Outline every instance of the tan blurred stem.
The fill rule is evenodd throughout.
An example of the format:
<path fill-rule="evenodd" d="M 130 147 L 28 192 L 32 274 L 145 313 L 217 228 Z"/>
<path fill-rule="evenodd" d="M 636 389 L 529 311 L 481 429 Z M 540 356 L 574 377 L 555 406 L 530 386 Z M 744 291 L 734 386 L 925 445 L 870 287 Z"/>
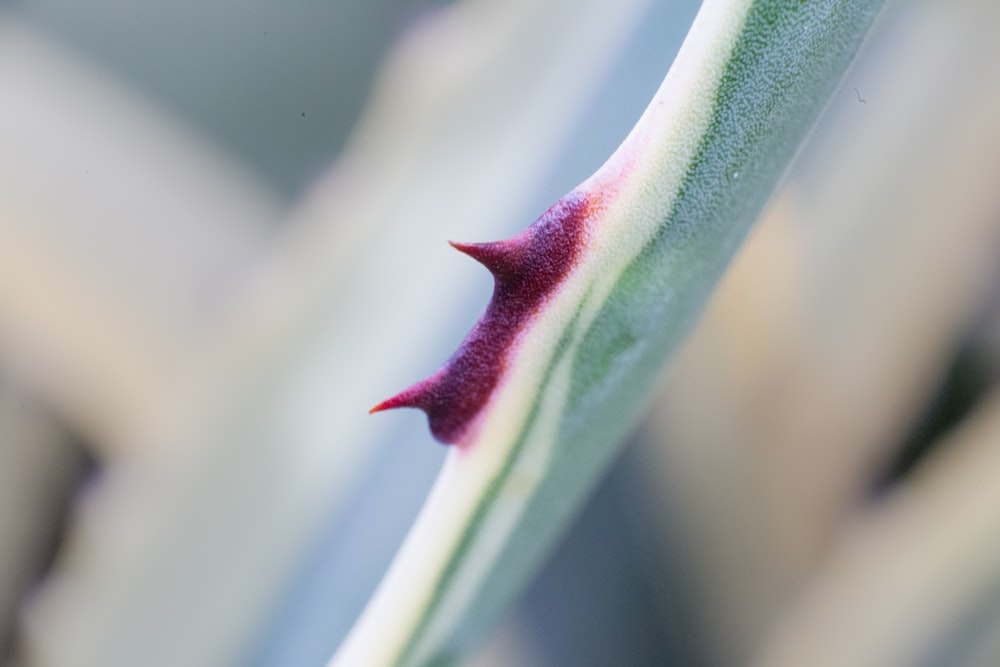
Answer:
<path fill-rule="evenodd" d="M 71 442 L 64 432 L 55 427 L 51 418 L 33 397 L 11 387 L 9 382 L 0 381 L 0 662 L 6 658 L 5 653 L 13 639 L 14 615 L 17 603 L 29 594 L 34 581 L 44 573 L 44 568 L 58 542 L 58 532 L 68 508 L 71 492 L 82 471 L 84 460 L 83 452 Z"/>
<path fill-rule="evenodd" d="M 757 664 L 763 667 L 848 665 L 889 667 L 922 664 L 930 652 L 938 650 L 972 610 L 995 598 L 1000 579 L 1000 486 L 996 482 L 996 471 L 1000 469 L 1000 391 L 995 391 L 919 468 L 916 474 L 883 503 L 860 516 L 845 529 L 836 546 L 799 601 L 788 609 L 765 643 Z M 949 664 L 948 655 L 938 656 Z"/>
<path fill-rule="evenodd" d="M 0 11 L 0 365 L 11 380 L 31 388 L 54 414 L 69 421 L 102 455 L 113 456 L 138 449 L 137 436 L 158 407 L 170 402 L 163 385 L 184 368 L 184 360 L 203 335 L 210 317 L 261 248 L 278 216 L 277 206 L 265 187 L 177 123 L 82 61 L 24 28 Z"/>
<path fill-rule="evenodd" d="M 900 8 L 892 23 L 883 24 L 884 60 L 864 53 L 823 127 L 799 163 L 812 171 L 795 173 L 738 259 L 691 340 L 674 365 L 646 428 L 656 446 L 648 448 L 651 502 L 679 517 L 682 528 L 673 537 L 687 546 L 712 643 L 724 662 L 743 661 L 779 606 L 814 569 L 834 535 L 931 396 L 992 279 L 1000 248 L 1000 203 L 994 177 L 1000 170 L 1000 89 L 988 84 L 1000 60 L 995 34 L 997 7 L 987 2 L 921 3 Z"/>

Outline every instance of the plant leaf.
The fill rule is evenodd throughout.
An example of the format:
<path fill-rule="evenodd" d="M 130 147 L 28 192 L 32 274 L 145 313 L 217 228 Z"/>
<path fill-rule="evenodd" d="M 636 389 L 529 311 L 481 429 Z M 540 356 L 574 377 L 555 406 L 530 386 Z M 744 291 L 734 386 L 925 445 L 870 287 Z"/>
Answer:
<path fill-rule="evenodd" d="M 550 287 L 501 352 L 493 384 L 482 407 L 467 414 L 461 428 L 443 438 L 461 445 L 452 451 L 426 505 L 382 585 L 332 665 L 421 665 L 454 659 L 518 591 L 610 460 L 640 409 L 658 371 L 688 328 L 842 75 L 882 2 L 875 0 L 812 2 L 764 0 L 720 0 L 704 4 L 669 74 L 633 131 L 606 164 L 557 206 L 582 198 L 588 202 L 579 251 L 565 274 Z"/>

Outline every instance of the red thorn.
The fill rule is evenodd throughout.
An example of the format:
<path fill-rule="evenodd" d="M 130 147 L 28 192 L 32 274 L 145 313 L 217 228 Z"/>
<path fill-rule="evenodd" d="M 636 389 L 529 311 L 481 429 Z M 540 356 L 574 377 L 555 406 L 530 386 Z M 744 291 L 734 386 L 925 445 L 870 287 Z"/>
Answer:
<path fill-rule="evenodd" d="M 371 409 L 372 413 L 400 407 L 415 407 L 425 411 L 433 437 L 442 443 L 462 445 L 477 417 L 486 407 L 493 393 L 503 380 L 509 360 L 517 346 L 518 337 L 531 323 L 533 317 L 574 267 L 579 254 L 585 246 L 588 225 L 603 196 L 572 191 L 542 214 L 528 229 L 511 239 L 494 243 L 476 244 L 450 243 L 453 247 L 486 265 L 495 277 L 493 295 L 484 315 L 468 334 L 452 357 L 432 376 Z"/>
<path fill-rule="evenodd" d="M 373 414 L 387 410 L 402 408 L 415 408 L 427 411 L 423 401 L 426 397 L 426 381 L 417 384 L 378 404 L 369 410 L 369 414 Z"/>
<path fill-rule="evenodd" d="M 401 406 L 395 404 L 391 399 L 381 402 L 373 407 L 368 411 L 369 415 L 388 410 L 396 408 Z"/>
<path fill-rule="evenodd" d="M 457 250 L 469 256 L 484 265 L 495 277 L 500 278 L 510 277 L 516 273 L 521 262 L 522 246 L 514 241 L 504 241 L 485 243 L 473 243 L 469 244 L 449 241 L 449 244 Z"/>

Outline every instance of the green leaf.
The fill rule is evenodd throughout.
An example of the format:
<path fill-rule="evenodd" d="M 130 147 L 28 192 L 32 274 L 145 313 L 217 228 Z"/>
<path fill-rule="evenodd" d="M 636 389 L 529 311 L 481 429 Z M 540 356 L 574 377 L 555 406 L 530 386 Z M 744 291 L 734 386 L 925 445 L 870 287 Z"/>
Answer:
<path fill-rule="evenodd" d="M 438 664 L 455 658 L 481 633 L 525 583 L 612 457 L 640 410 L 661 367 L 693 323 L 708 296 L 842 76 L 881 4 L 878 0 L 826 1 L 721 0 L 704 4 L 669 74 L 633 131 L 607 163 L 570 195 L 599 202 L 588 211 L 582 248 L 565 276 L 547 292 L 543 302 L 509 346 L 488 399 L 458 439 L 416 524 L 371 603 L 332 663 L 337 666 Z"/>

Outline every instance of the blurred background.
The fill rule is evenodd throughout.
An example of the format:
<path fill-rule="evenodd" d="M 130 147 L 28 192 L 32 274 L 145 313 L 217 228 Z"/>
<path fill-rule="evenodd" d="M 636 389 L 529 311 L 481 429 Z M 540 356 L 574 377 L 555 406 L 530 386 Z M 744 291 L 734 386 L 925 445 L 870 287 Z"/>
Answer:
<path fill-rule="evenodd" d="M 480 314 L 492 289 L 488 275 L 445 243 L 510 237 L 599 166 L 627 132 L 662 79 L 699 5 L 691 0 L 243 1 L 10 0 L 0 7 L 0 664 L 62 666 L 322 666 L 349 629 L 412 521 L 444 455 L 416 412 L 367 416 L 370 406 L 435 369 Z M 1000 188 L 1000 45 L 994 37 L 1000 9 L 992 0 L 891 0 L 860 56 L 649 405 L 648 416 L 530 590 L 467 663 L 476 667 L 590 665 L 1000 665 Z"/>

